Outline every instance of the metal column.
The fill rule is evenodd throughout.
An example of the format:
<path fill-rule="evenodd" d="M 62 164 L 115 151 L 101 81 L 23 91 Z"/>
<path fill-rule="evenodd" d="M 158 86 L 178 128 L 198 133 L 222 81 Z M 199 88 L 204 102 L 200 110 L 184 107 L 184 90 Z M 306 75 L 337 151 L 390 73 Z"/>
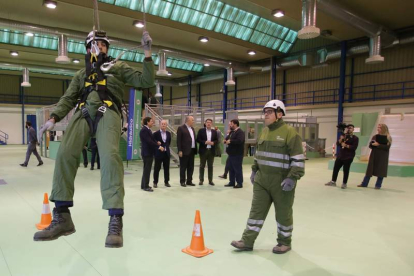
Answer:
<path fill-rule="evenodd" d="M 283 76 L 282 93 L 282 101 L 286 104 L 287 89 L 287 85 L 286 81 L 287 77 L 287 70 L 283 70 Z"/>
<path fill-rule="evenodd" d="M 235 80 L 235 84 L 234 97 L 234 110 L 237 110 L 237 89 L 238 91 L 237 85 L 238 81 L 236 76 Z"/>
<path fill-rule="evenodd" d="M 189 106 L 190 108 L 191 104 L 191 89 L 192 77 L 190 74 L 188 77 L 188 92 L 187 97 L 188 99 L 187 106 Z"/>
<path fill-rule="evenodd" d="M 197 85 L 198 91 L 197 90 L 198 96 L 198 107 L 199 107 L 203 106 L 201 104 L 201 83 Z"/>
<path fill-rule="evenodd" d="M 19 88 L 21 97 L 22 111 L 21 109 L 22 119 L 22 143 L 24 146 L 25 142 L 25 107 L 24 90 L 24 86 L 23 88 L 20 84 L 23 82 L 23 78 L 21 76 L 19 79 Z"/>
<path fill-rule="evenodd" d="M 162 95 L 162 97 L 160 99 L 160 103 L 163 104 L 164 102 L 164 86 L 160 85 L 160 91 Z"/>
<path fill-rule="evenodd" d="M 271 99 L 276 99 L 276 69 L 277 65 L 276 60 L 276 56 L 273 56 L 271 59 Z"/>
<path fill-rule="evenodd" d="M 223 87 L 223 123 L 226 118 L 227 104 L 228 93 L 228 89 L 226 85 L 225 84 L 227 80 L 227 71 L 228 70 L 224 69 Z"/>
<path fill-rule="evenodd" d="M 351 61 L 351 67 L 350 71 L 351 69 L 350 76 L 350 85 L 349 89 L 348 102 L 353 102 L 353 93 L 354 77 L 354 58 L 352 58 Z"/>
<path fill-rule="evenodd" d="M 170 105 L 172 105 L 173 101 L 172 102 L 172 97 L 173 93 L 172 92 L 173 88 L 171 85 L 170 90 Z"/>
<path fill-rule="evenodd" d="M 341 48 L 340 69 L 340 82 L 339 89 L 338 110 L 338 124 L 342 122 L 343 122 L 343 106 L 345 91 L 346 71 L 346 62 L 347 42 L 342 40 L 341 44 Z M 339 139 L 340 135 L 339 131 L 336 138 Z M 338 149 L 337 147 L 337 151 L 338 153 Z"/>

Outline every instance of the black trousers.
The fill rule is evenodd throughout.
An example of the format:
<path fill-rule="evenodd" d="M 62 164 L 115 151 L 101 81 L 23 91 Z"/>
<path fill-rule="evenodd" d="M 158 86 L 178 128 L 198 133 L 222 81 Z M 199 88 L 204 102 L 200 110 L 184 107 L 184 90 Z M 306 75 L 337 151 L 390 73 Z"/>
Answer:
<path fill-rule="evenodd" d="M 155 158 L 154 172 L 153 177 L 154 180 L 152 181 L 156 184 L 157 184 L 159 180 L 159 173 L 161 169 L 161 164 L 163 165 L 164 175 L 164 183 L 168 183 L 169 181 L 169 177 L 170 161 L 170 157 L 168 154 L 164 153 L 162 158 Z"/>
<path fill-rule="evenodd" d="M 343 183 L 346 184 L 348 180 L 349 175 L 350 167 L 353 161 L 353 159 L 343 160 L 341 160 L 337 158 L 335 162 L 333 170 L 332 181 L 336 182 L 337 180 L 338 174 L 342 166 L 343 168 L 343 174 L 344 172 L 343 179 Z"/>
<path fill-rule="evenodd" d="M 224 174 L 224 177 L 225 175 L 226 177 L 229 172 L 229 157 L 227 157 L 226 162 Z"/>
<path fill-rule="evenodd" d="M 36 144 L 37 143 L 31 142 L 33 143 L 29 143 L 27 148 L 26 157 L 24 164 L 27 165 L 28 165 L 29 160 L 32 153 L 35 155 L 39 163 L 43 161 L 42 160 L 40 156 L 37 151 Z"/>
<path fill-rule="evenodd" d="M 193 149 L 190 154 L 191 155 L 183 155 L 180 159 L 180 184 L 185 183 L 192 183 L 192 182 L 194 167 L 195 149 Z M 187 173 L 187 177 L 186 179 L 186 175 Z"/>
<path fill-rule="evenodd" d="M 145 189 L 149 187 L 150 177 L 152 166 L 153 160 L 153 156 L 149 156 L 145 157 L 142 157 L 144 164 L 143 173 L 141 181 L 141 189 Z"/>
<path fill-rule="evenodd" d="M 243 156 L 241 155 L 229 155 L 228 159 L 229 165 L 229 184 L 234 186 L 237 181 L 237 185 L 242 186 L 243 186 L 243 171 L 242 173 Z"/>
<path fill-rule="evenodd" d="M 91 145 L 90 143 L 91 149 L 91 166 L 93 169 L 95 162 L 96 160 L 97 162 L 97 168 L 100 169 L 100 160 L 99 151 L 96 142 L 96 138 L 92 138 L 91 141 Z"/>
<path fill-rule="evenodd" d="M 87 150 L 85 149 L 82 150 L 83 159 L 83 163 L 86 168 L 88 165 L 88 163 Z"/>
<path fill-rule="evenodd" d="M 199 178 L 200 182 L 203 182 L 204 180 L 204 176 L 205 166 L 207 162 L 208 170 L 208 179 L 209 183 L 213 182 L 213 166 L 215 154 L 215 151 L 214 151 L 210 149 L 205 149 L 207 150 L 203 153 L 205 154 L 200 155 L 200 163 Z"/>

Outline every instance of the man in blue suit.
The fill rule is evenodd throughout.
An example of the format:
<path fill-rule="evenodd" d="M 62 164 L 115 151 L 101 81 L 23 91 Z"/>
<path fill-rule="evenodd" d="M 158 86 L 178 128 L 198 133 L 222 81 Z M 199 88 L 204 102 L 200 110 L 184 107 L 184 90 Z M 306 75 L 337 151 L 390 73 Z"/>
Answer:
<path fill-rule="evenodd" d="M 148 116 L 143 119 L 143 126 L 140 132 L 141 148 L 141 154 L 144 164 L 143 173 L 141 183 L 141 189 L 149 192 L 153 192 L 153 189 L 149 185 L 150 179 L 150 175 L 152 167 L 153 159 L 156 151 L 164 151 L 164 149 L 161 145 L 161 143 L 156 141 L 153 136 L 151 129 L 154 124 L 154 120 Z"/>
<path fill-rule="evenodd" d="M 161 164 L 163 165 L 164 173 L 164 182 L 166 187 L 171 187 L 169 182 L 170 154 L 171 133 L 167 129 L 168 124 L 166 120 L 162 120 L 160 124 L 160 130 L 156 131 L 153 135 L 156 141 L 161 143 L 161 146 L 165 149 L 162 151 L 158 150 L 155 154 L 155 164 L 154 169 L 153 180 L 154 188 L 157 188 L 159 177 L 159 173 L 161 168 Z"/>

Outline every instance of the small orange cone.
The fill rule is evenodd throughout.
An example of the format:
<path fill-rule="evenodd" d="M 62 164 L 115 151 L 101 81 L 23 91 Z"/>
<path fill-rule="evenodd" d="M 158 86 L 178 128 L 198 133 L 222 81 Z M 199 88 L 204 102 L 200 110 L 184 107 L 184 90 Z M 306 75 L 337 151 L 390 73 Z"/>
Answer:
<path fill-rule="evenodd" d="M 198 258 L 203 257 L 209 254 L 213 253 L 213 250 L 206 248 L 204 244 L 204 240 L 203 233 L 200 216 L 200 211 L 196 209 L 196 213 L 193 231 L 191 243 L 192 244 L 181 251 L 183 252 Z"/>
<path fill-rule="evenodd" d="M 48 194 L 46 193 L 44 193 L 43 209 L 42 210 L 41 220 L 40 223 L 36 224 L 37 229 L 42 230 L 49 226 L 50 225 L 52 220 L 49 203 L 48 198 Z"/>

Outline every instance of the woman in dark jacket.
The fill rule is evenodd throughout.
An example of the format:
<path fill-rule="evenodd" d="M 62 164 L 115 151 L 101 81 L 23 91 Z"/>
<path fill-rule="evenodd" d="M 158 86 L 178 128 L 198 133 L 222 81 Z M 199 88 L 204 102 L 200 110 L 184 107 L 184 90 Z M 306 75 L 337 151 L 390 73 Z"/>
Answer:
<path fill-rule="evenodd" d="M 383 181 L 383 177 L 387 177 L 387 173 L 389 156 L 389 151 L 391 146 L 392 140 L 387 125 L 383 124 L 379 124 L 377 128 L 378 134 L 372 137 L 371 142 L 369 146 L 372 150 L 370 155 L 367 169 L 366 174 L 362 183 L 357 187 L 367 187 L 372 176 L 377 176 L 377 180 L 375 185 L 375 189 L 380 189 Z"/>

